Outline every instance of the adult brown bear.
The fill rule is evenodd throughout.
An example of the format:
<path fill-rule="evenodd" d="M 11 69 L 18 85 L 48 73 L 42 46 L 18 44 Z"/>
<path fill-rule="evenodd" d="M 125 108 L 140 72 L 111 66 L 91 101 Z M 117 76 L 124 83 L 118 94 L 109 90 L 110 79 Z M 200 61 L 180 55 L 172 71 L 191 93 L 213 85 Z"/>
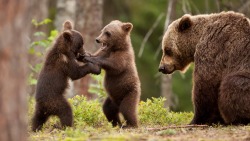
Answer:
<path fill-rule="evenodd" d="M 192 15 L 185 15 L 171 24 L 163 37 L 162 46 L 163 54 L 159 68 L 159 71 L 165 74 L 169 74 L 176 70 L 185 70 L 189 63 L 194 62 L 193 83 L 194 81 L 193 92 L 194 116 L 191 124 L 209 124 L 221 122 L 227 124 L 246 124 L 250 123 L 250 20 L 242 14 L 233 12 L 222 12 L 217 14 L 190 16 Z"/>

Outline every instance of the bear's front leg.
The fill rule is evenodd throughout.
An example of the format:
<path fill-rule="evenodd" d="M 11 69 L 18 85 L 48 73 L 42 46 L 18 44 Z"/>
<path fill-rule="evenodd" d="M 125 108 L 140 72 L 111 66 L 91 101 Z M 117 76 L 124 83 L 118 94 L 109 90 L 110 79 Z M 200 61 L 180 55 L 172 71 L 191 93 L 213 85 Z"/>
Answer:
<path fill-rule="evenodd" d="M 220 123 L 220 122 L 223 123 L 223 121 L 219 113 L 218 106 L 218 89 L 219 85 L 217 86 L 216 84 L 212 84 L 203 80 L 199 80 L 195 79 L 194 81 L 193 94 L 194 116 L 194 117 L 190 124 L 208 124 L 208 125 Z"/>
<path fill-rule="evenodd" d="M 99 66 L 102 68 L 107 69 L 114 69 L 121 65 L 122 63 L 115 61 L 110 58 L 106 58 L 99 56 L 85 56 L 84 59 L 86 62 L 90 62 Z"/>

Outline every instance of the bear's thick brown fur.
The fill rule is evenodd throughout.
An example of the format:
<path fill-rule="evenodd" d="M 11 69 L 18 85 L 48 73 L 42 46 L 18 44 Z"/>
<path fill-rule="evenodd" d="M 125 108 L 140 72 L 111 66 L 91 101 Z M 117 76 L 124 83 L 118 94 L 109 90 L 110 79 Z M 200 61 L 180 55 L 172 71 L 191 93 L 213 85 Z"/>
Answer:
<path fill-rule="evenodd" d="M 104 103 L 103 108 L 104 113 L 108 120 L 108 121 L 112 122 L 113 126 L 120 125 L 121 127 L 121 122 L 119 116 L 119 112 L 123 115 L 128 127 L 138 127 L 138 113 L 137 109 L 140 98 L 141 91 L 140 82 L 137 71 L 135 61 L 134 52 L 132 46 L 130 37 L 130 33 L 132 29 L 132 23 L 123 23 L 119 21 L 113 21 L 107 25 L 103 28 L 101 33 L 99 37 L 97 37 L 96 42 L 102 45 L 101 49 L 98 50 L 93 56 L 89 57 L 85 57 L 85 61 L 86 60 L 93 63 L 98 65 L 106 71 L 104 83 L 106 90 L 108 94 L 108 97 Z"/>
<path fill-rule="evenodd" d="M 41 129 L 43 125 L 51 115 L 55 115 L 59 117 L 61 122 L 61 126 L 72 126 L 73 121 L 72 112 L 71 108 L 67 101 L 63 95 L 65 90 L 68 86 L 68 79 L 76 80 L 84 76 L 89 73 L 100 74 L 101 68 L 91 63 L 87 63 L 81 67 L 76 60 L 79 54 L 84 54 L 85 52 L 83 48 L 83 40 L 82 36 L 79 32 L 72 29 L 72 25 L 68 20 L 64 24 L 64 30 L 62 34 L 60 34 L 55 43 L 48 53 L 44 64 L 39 76 L 38 81 L 36 88 L 36 93 L 35 97 L 36 101 L 35 113 L 32 122 L 32 130 L 36 131 Z"/>
<path fill-rule="evenodd" d="M 193 16 L 189 15 L 185 15 L 181 18 L 173 22 L 168 28 L 163 38 L 162 45 L 163 54 L 159 69 L 162 73 L 169 74 L 176 70 L 185 70 L 189 63 L 194 62 L 195 66 L 193 76 L 194 81 L 193 91 L 194 117 L 191 124 L 210 124 L 219 122 L 223 124 L 246 124 L 250 123 L 250 20 L 242 14 L 233 12 L 223 12 L 215 14 Z"/>

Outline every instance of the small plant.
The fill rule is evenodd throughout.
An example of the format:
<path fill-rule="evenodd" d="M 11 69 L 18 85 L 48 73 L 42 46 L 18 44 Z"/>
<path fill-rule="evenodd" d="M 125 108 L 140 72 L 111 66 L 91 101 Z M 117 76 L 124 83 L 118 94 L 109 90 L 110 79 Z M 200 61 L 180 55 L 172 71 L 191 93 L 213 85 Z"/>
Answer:
<path fill-rule="evenodd" d="M 97 95 L 99 100 L 101 101 L 105 100 L 104 99 L 107 95 L 106 91 L 105 90 L 103 80 L 104 80 L 104 76 L 105 72 L 103 70 L 100 75 L 90 75 L 92 79 L 96 81 L 96 83 L 91 83 L 88 90 L 89 93 L 92 93 Z"/>
<path fill-rule="evenodd" d="M 169 112 L 169 110 L 165 108 L 164 107 L 164 101 L 167 99 L 163 98 L 151 98 L 153 99 L 148 99 L 144 102 L 145 101 L 141 101 L 139 107 L 139 115 L 140 123 L 143 124 L 153 124 L 151 125 L 158 124 L 165 124 L 167 119 L 166 117 L 168 116 Z"/>
<path fill-rule="evenodd" d="M 166 100 L 165 98 L 159 97 L 161 98 L 156 98 L 148 99 L 144 102 L 145 101 L 141 101 L 139 107 L 139 116 L 140 122 L 143 126 L 143 124 L 150 125 L 168 125 L 175 124 L 173 125 L 188 124 L 189 121 L 190 122 L 193 115 L 193 113 L 182 113 L 170 112 L 169 109 L 164 107 L 164 103 Z"/>
<path fill-rule="evenodd" d="M 101 104 L 98 100 L 93 100 L 89 101 L 83 96 L 76 95 L 76 96 L 68 100 L 72 104 L 74 120 L 74 125 L 77 126 L 98 126 L 108 125 L 108 123 L 102 111 Z"/>
<path fill-rule="evenodd" d="M 58 31 L 56 30 L 51 30 L 49 35 L 47 37 L 46 33 L 39 31 L 35 32 L 33 35 L 34 37 L 38 37 L 39 39 L 39 40 L 31 42 L 30 46 L 29 47 L 28 52 L 30 55 L 34 55 L 39 58 L 39 57 L 43 57 L 44 53 L 51 45 L 53 41 L 54 41 L 58 34 Z M 28 77 L 28 85 L 36 85 L 37 81 L 38 80 L 34 77 L 38 74 L 42 67 L 42 60 L 41 58 L 37 60 L 41 62 L 36 62 L 36 64 L 34 65 L 30 64 L 29 67 L 31 70 L 31 71 Z M 32 22 L 32 23 L 36 28 L 42 26 L 46 25 L 52 22 L 50 19 L 44 19 L 43 21 L 39 22 L 33 19 Z"/>
<path fill-rule="evenodd" d="M 68 100 L 71 105 L 73 111 L 74 123 L 74 127 L 78 128 L 83 127 L 100 127 L 104 126 L 111 127 L 105 117 L 102 111 L 102 107 L 100 102 L 98 100 L 94 100 L 88 101 L 86 97 L 78 95 L 75 96 L 75 97 L 68 99 Z M 55 125 L 57 125 L 60 123 L 58 117 L 53 117 L 53 116 L 49 118 L 49 122 L 46 123 L 44 127 L 46 130 L 46 128 L 50 128 Z M 29 102 L 29 108 L 28 112 L 29 116 L 29 122 L 31 122 L 31 119 L 34 112 L 34 103 L 35 105 L 34 98 L 32 97 L 30 97 Z"/>
<path fill-rule="evenodd" d="M 52 20 L 47 18 L 39 22 L 37 20 L 33 19 L 31 20 L 33 21 L 31 21 L 34 26 L 37 27 L 42 26 L 40 25 L 45 25 L 52 22 Z"/>
<path fill-rule="evenodd" d="M 86 97 L 78 95 L 68 100 L 72 107 L 74 119 L 74 127 L 68 127 L 64 130 L 55 129 L 53 125 L 57 125 L 60 123 L 58 117 L 50 117 L 48 122 L 44 125 L 43 130 L 37 133 L 29 132 L 30 138 L 32 140 L 86 140 L 93 137 L 93 139 L 124 140 L 130 139 L 131 137 L 135 139 L 135 140 L 139 139 L 135 133 L 131 136 L 128 136 L 128 132 L 132 130 L 122 130 L 118 128 L 112 128 L 112 126 L 107 120 L 103 113 L 102 108 L 101 102 L 97 99 L 88 101 Z M 180 113 L 170 112 L 168 109 L 164 108 L 164 98 L 154 98 L 148 99 L 145 102 L 141 101 L 139 105 L 139 114 L 140 126 L 138 129 L 134 129 L 132 132 L 138 130 L 138 133 L 145 131 L 145 128 L 157 127 L 161 126 L 168 126 L 173 124 L 178 125 L 182 124 L 186 124 L 191 121 L 192 113 Z M 28 110 L 29 118 L 29 129 L 31 124 L 31 118 L 33 114 L 34 110 L 34 98 L 30 96 L 29 103 L 29 112 Z M 171 129 L 166 130 L 157 132 L 156 134 L 161 136 L 178 134 L 177 130 Z"/>

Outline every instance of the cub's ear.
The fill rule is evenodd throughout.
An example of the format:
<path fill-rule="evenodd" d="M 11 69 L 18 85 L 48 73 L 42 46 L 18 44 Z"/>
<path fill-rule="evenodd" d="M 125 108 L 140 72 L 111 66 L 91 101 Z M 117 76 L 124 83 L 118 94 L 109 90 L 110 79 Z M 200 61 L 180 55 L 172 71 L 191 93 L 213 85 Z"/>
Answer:
<path fill-rule="evenodd" d="M 178 31 L 181 32 L 182 32 L 190 28 L 192 25 L 193 24 L 190 18 L 190 15 L 187 14 L 183 16 L 180 21 L 178 27 Z"/>
<path fill-rule="evenodd" d="M 65 21 L 63 25 L 63 29 L 64 27 L 63 31 L 68 30 L 72 30 L 73 29 L 72 22 L 68 21 Z"/>
<path fill-rule="evenodd" d="M 133 27 L 132 23 L 123 23 L 122 28 L 125 32 L 130 32 L 131 31 Z"/>
<path fill-rule="evenodd" d="M 64 39 L 68 42 L 71 42 L 72 40 L 72 33 L 69 31 L 64 31 L 63 34 Z"/>

